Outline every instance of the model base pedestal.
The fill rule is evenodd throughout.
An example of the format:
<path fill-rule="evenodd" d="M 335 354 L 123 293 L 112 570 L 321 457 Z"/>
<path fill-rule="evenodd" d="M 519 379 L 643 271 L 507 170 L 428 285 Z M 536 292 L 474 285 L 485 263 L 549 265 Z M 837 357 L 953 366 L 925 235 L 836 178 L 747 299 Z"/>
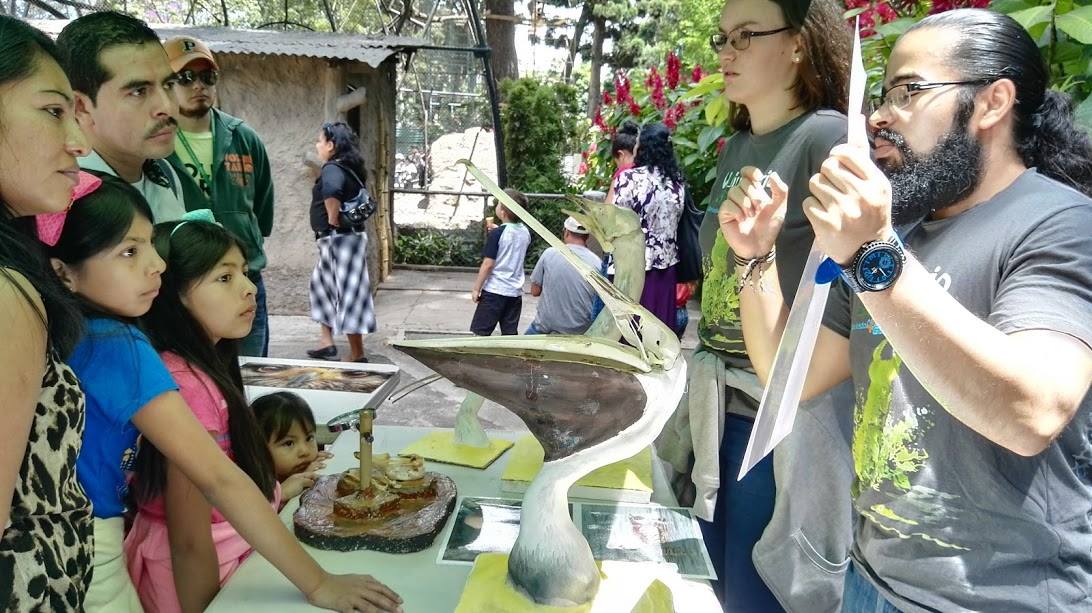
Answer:
<path fill-rule="evenodd" d="M 400 451 L 400 455 L 408 455 L 415 454 L 423 457 L 428 460 L 478 469 L 485 469 L 514 445 L 511 441 L 500 439 L 489 439 L 489 447 L 480 448 L 456 443 L 454 431 L 431 432 Z"/>
<path fill-rule="evenodd" d="M 430 472 L 425 474 L 434 480 L 435 490 L 427 496 L 410 498 L 399 501 L 397 508 L 374 519 L 360 520 L 349 520 L 336 516 L 333 511 L 334 501 L 338 498 L 337 483 L 340 475 L 330 475 L 319 478 L 313 487 L 302 495 L 299 508 L 293 517 L 295 533 L 301 542 L 320 549 L 340 551 L 353 551 L 364 549 L 389 553 L 409 553 L 428 549 L 453 511 L 457 495 L 455 483 L 447 476 Z"/>
<path fill-rule="evenodd" d="M 509 583 L 507 577 L 508 555 L 495 553 L 479 554 L 469 576 L 455 613 L 674 613 L 675 608 L 672 594 L 668 586 L 656 577 L 665 571 L 653 565 L 625 563 L 600 563 L 602 580 L 599 591 L 593 602 L 581 606 L 560 607 L 537 604 Z"/>

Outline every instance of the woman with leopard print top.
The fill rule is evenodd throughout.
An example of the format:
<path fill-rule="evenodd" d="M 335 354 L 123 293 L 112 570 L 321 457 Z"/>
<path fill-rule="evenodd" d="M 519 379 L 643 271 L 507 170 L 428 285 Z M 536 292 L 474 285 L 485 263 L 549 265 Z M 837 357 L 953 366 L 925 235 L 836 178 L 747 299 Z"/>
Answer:
<path fill-rule="evenodd" d="M 20 21 L 0 15 L 0 313 L 4 313 L 0 331 L 0 430 L 5 436 L 0 455 L 0 611 L 81 611 L 91 574 L 92 528 L 90 503 L 75 476 L 75 463 L 81 447 L 84 419 L 84 397 L 74 374 L 60 359 L 72 349 L 81 332 L 82 319 L 72 299 L 53 274 L 33 231 L 48 242 L 72 199 L 79 179 L 76 157 L 87 154 L 86 144 L 72 113 L 73 93 L 49 37 Z"/>

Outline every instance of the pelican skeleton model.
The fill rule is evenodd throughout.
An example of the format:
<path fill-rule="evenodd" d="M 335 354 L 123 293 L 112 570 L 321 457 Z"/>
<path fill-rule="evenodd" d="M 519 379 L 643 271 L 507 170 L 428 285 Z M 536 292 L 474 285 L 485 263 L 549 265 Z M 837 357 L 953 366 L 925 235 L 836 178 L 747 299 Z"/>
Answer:
<path fill-rule="evenodd" d="M 544 465 L 525 493 L 519 535 L 509 556 L 508 580 L 539 605 L 574 606 L 593 601 L 601 579 L 589 546 L 568 515 L 567 491 L 578 479 L 598 468 L 630 457 L 649 445 L 665 425 L 684 391 L 686 366 L 676 334 L 637 302 L 644 283 L 644 237 L 636 213 L 610 205 L 572 199 L 582 211 L 570 213 L 597 237 L 605 250 L 615 252 L 616 285 L 609 282 L 569 250 L 562 242 L 470 163 L 464 162 L 482 185 L 577 268 L 605 303 L 605 308 L 585 335 L 496 336 L 395 342 L 395 346 L 463 388 L 506 407 L 522 419 L 545 449 Z"/>

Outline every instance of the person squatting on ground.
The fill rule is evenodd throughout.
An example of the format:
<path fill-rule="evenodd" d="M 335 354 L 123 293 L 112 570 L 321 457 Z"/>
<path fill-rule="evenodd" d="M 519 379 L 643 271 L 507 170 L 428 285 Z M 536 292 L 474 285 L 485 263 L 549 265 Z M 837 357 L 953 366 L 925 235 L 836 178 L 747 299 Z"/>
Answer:
<path fill-rule="evenodd" d="M 539 298 L 535 319 L 524 334 L 584 334 L 592 322 L 592 308 L 597 296 L 594 290 L 577 269 L 569 263 L 557 248 L 550 247 L 542 253 L 531 275 L 531 295 Z M 564 223 L 563 239 L 567 247 L 594 270 L 599 270 L 602 261 L 586 246 L 590 233 L 574 217 L 567 217 Z"/>

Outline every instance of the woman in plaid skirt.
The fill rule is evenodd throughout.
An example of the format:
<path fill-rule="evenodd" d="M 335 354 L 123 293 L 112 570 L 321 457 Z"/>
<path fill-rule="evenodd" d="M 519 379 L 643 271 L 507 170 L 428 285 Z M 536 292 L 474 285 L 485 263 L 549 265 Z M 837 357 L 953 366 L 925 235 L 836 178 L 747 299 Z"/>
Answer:
<path fill-rule="evenodd" d="M 363 347 L 363 335 L 375 331 L 376 324 L 366 258 L 367 236 L 363 228 L 340 227 L 339 214 L 342 203 L 355 197 L 364 186 L 364 163 L 354 131 L 344 122 L 327 123 L 322 126 L 316 144 L 317 154 L 324 164 L 313 188 L 310 219 L 319 251 L 319 258 L 310 280 L 309 290 L 312 319 L 321 324 L 321 347 L 306 351 L 311 358 L 338 360 L 338 352 L 333 335 L 346 334 L 350 348 L 350 361 L 367 362 Z"/>

